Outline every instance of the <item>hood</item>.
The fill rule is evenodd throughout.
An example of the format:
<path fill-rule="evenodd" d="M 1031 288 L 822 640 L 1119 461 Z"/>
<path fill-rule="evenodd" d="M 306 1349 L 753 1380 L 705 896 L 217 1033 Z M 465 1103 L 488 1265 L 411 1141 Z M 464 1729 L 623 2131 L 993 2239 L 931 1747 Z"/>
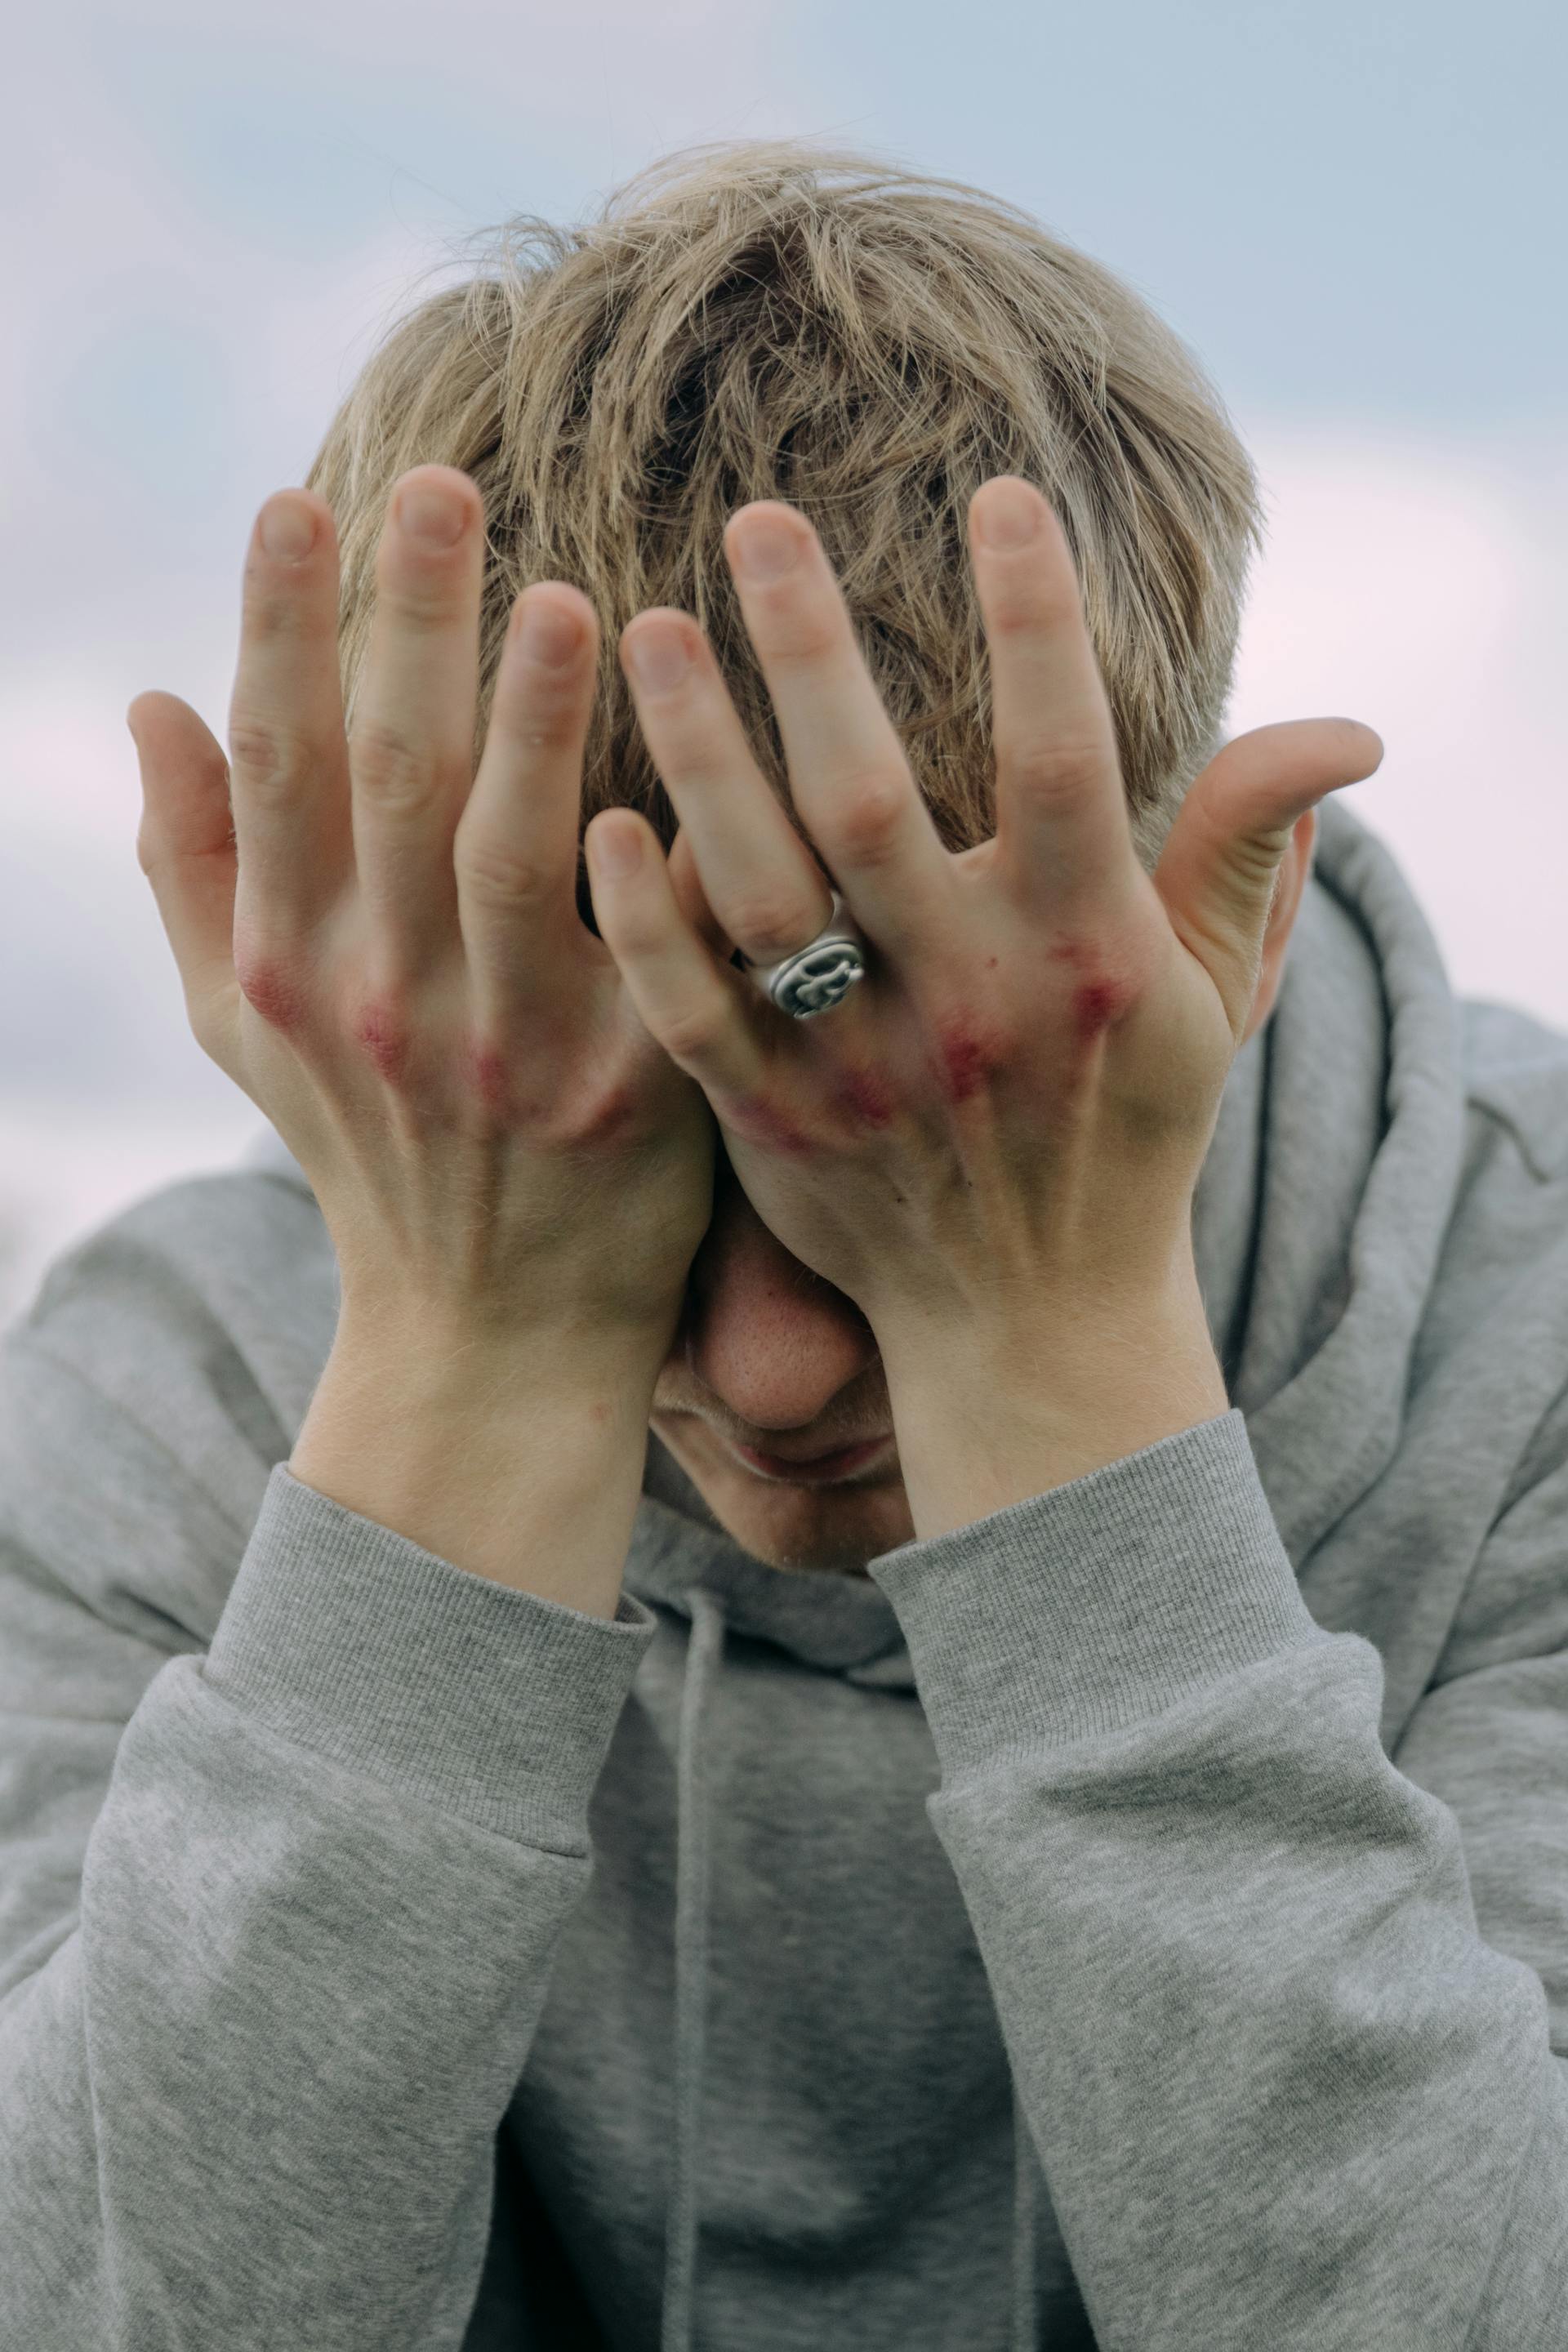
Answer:
<path fill-rule="evenodd" d="M 1298 1572 L 1319 1540 L 1368 1491 L 1398 1446 L 1411 1357 L 1449 1221 L 1463 1150 L 1465 1103 L 1458 1009 L 1436 938 L 1391 852 L 1338 795 L 1320 804 L 1317 845 L 1273 1014 L 1235 1058 L 1194 1196 L 1193 1227 L 1197 1277 L 1232 1404 L 1243 1411 L 1262 1486 Z M 748 1554 L 721 1528 L 674 1457 L 650 1430 L 643 1493 L 624 1578 L 630 1593 L 691 1616 L 694 1590 L 712 1594 L 727 1631 L 775 1643 L 809 1665 L 865 1685 L 912 1688 L 910 1658 L 890 1604 L 870 1579 L 776 1570 Z M 270 1128 L 247 1151 L 244 1163 L 308 1181 Z"/>
<path fill-rule="evenodd" d="M 1317 847 L 1273 1014 L 1234 1061 L 1193 1203 L 1197 1277 L 1231 1402 L 1243 1412 L 1260 1481 L 1298 1575 L 1316 1545 L 1385 1471 L 1399 1444 L 1414 1349 L 1451 1215 L 1464 1148 L 1465 1100 L 1459 1013 L 1436 940 L 1391 853 L 1333 796 L 1320 806 Z M 709 1933 L 710 1778 L 702 1740 L 709 1697 L 730 1633 L 772 1643 L 810 1667 L 863 1685 L 913 1690 L 910 1659 L 890 1604 L 871 1579 L 776 1570 L 747 1554 L 716 1522 L 695 1486 L 650 1430 L 644 1488 L 624 1574 L 626 1590 L 689 1621 L 680 1704 L 677 1781 L 674 2108 L 661 2340 L 669 2352 L 689 2352 L 700 2237 L 699 2194 Z M 1014 2095 L 1014 2347 L 1034 2342 L 1035 2167 L 1027 2120 Z M 307 1180 L 271 1130 L 246 1154 L 247 1164 Z"/>

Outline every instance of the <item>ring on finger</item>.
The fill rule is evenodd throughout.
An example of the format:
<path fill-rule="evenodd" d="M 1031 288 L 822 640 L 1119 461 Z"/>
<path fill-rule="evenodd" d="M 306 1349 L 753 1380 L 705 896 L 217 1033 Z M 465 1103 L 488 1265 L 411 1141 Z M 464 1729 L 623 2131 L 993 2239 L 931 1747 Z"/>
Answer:
<path fill-rule="evenodd" d="M 742 967 L 756 987 L 782 1011 L 799 1020 L 811 1017 L 834 1008 L 865 975 L 869 945 L 846 906 L 841 893 L 830 886 L 832 905 L 827 922 L 810 941 L 774 961 L 763 965 L 742 956 Z"/>

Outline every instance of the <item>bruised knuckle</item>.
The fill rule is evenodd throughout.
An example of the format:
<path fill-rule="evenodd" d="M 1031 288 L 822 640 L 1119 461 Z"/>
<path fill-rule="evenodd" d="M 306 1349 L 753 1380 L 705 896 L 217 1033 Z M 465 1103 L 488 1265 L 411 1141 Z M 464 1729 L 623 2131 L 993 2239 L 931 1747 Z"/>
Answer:
<path fill-rule="evenodd" d="M 406 990 L 387 982 L 361 992 L 345 1012 L 345 1027 L 350 1047 L 388 1084 L 397 1087 L 407 1084 L 412 1075 L 416 1032 L 412 1001 Z"/>
<path fill-rule="evenodd" d="M 234 950 L 235 977 L 246 1003 L 268 1024 L 286 1035 L 296 1034 L 305 1027 L 310 1007 L 308 975 L 301 958 L 273 948 L 237 940 Z"/>

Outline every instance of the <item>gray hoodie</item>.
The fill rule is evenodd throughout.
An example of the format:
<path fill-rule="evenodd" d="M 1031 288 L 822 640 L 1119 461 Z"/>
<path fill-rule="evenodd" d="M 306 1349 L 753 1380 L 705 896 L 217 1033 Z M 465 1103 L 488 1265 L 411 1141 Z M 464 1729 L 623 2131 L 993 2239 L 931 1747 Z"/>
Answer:
<path fill-rule="evenodd" d="M 330 1238 L 302 1174 L 268 1130 L 239 1168 L 159 1190 L 60 1255 L 0 1348 L 0 2336 L 6 2352 L 1563 2352 L 1568 2306 L 1568 1040 L 1513 1009 L 1455 1001 L 1430 930 L 1388 850 L 1331 799 L 1275 1015 L 1236 1061 L 1194 1209 L 1198 1272 L 1233 1410 L 1055 1490 L 872 1562 L 869 1580 L 774 1570 L 737 1548 L 656 1439 L 614 1622 L 472 1576 L 302 1486 L 284 1465 L 332 1339 L 338 1293 Z"/>

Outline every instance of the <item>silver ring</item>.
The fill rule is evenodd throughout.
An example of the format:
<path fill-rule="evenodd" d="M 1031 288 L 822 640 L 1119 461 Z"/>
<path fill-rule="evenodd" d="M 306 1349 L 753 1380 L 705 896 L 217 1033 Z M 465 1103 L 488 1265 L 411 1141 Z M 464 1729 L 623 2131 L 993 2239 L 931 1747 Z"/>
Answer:
<path fill-rule="evenodd" d="M 845 911 L 842 895 L 829 886 L 833 904 L 827 922 L 806 946 L 766 966 L 742 958 L 742 967 L 759 988 L 781 1010 L 798 1019 L 809 1018 L 833 1008 L 847 995 L 850 987 L 864 977 L 868 943 L 852 917 Z"/>

